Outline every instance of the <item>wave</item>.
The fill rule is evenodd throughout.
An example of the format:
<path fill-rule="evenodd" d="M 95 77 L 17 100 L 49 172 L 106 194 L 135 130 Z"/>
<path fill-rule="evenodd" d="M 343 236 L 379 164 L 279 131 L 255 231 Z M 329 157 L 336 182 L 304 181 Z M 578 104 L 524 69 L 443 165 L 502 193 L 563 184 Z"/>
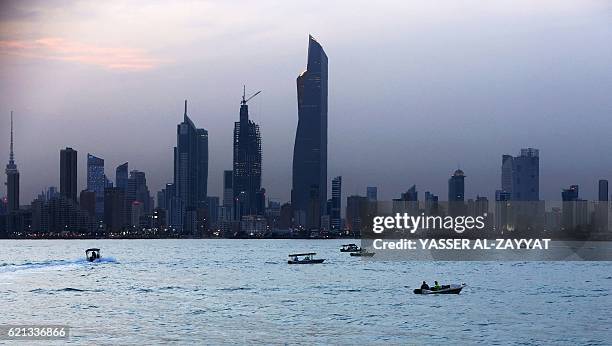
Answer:
<path fill-rule="evenodd" d="M 71 287 L 64 287 L 66 288 L 50 289 L 38 288 L 30 290 L 29 292 L 31 293 L 44 294 L 52 295 L 57 293 L 68 292 L 72 293 L 93 292 L 102 292 L 102 290 L 100 289 L 82 289 Z"/>
<path fill-rule="evenodd" d="M 254 289 L 253 288 L 247 287 L 227 287 L 223 288 L 219 288 L 216 290 L 223 291 L 240 291 L 245 290 L 249 291 Z"/>
<path fill-rule="evenodd" d="M 106 263 L 120 263 L 115 258 L 109 257 L 105 257 L 92 262 L 90 262 L 85 259 L 69 260 L 50 260 L 35 262 L 30 261 L 22 263 L 0 263 L 0 273 L 7 273 L 27 270 L 46 269 L 61 268 L 73 266 L 96 265 Z"/>

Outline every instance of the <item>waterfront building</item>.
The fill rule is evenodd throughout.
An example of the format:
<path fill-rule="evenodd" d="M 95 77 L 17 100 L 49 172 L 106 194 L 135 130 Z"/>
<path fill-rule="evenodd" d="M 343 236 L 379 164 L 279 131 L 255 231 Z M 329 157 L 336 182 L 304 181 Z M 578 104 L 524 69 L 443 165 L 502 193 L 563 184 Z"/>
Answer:
<path fill-rule="evenodd" d="M 513 157 L 510 155 L 502 155 L 502 190 L 510 193 L 512 201 L 539 201 L 539 150 L 532 148 L 521 149 L 520 156 Z"/>
<path fill-rule="evenodd" d="M 185 100 L 184 121 L 177 125 L 177 144 L 174 150 L 174 195 L 177 199 L 171 205 L 172 212 L 171 221 L 177 229 L 185 234 L 195 234 L 197 211 L 206 207 L 208 168 L 208 133 L 205 129 L 197 128 L 187 114 L 187 101 Z M 176 220 L 177 216 L 181 220 Z"/>
<path fill-rule="evenodd" d="M 97 217 L 102 218 L 104 214 L 104 190 L 107 186 L 107 179 L 104 172 L 104 160 L 89 153 L 87 155 L 87 190 L 91 191 L 95 193 L 95 213 Z"/>
<path fill-rule="evenodd" d="M 333 230 L 340 230 L 341 228 L 342 192 L 342 176 L 338 176 L 332 179 L 332 193 L 330 209 L 330 228 Z"/>
<path fill-rule="evenodd" d="M 127 213 L 125 193 L 124 189 L 119 187 L 110 187 L 105 189 L 105 196 L 104 201 L 105 205 L 104 212 L 104 221 L 107 231 L 115 233 L 123 230 L 127 223 L 126 217 Z"/>
<path fill-rule="evenodd" d="M 92 218 L 96 216 L 96 194 L 94 191 L 86 190 L 82 190 L 79 197 L 79 204 L 82 210 L 86 211 Z"/>
<path fill-rule="evenodd" d="M 368 197 L 369 201 L 374 202 L 378 200 L 377 195 L 377 187 L 369 186 L 366 189 L 366 196 Z"/>
<path fill-rule="evenodd" d="M 247 99 L 244 92 L 241 103 L 239 121 L 234 123 L 233 144 L 233 174 L 232 187 L 234 201 L 240 194 L 240 200 L 242 204 L 240 208 L 240 216 L 251 215 L 263 215 L 265 206 L 260 204 L 258 193 L 260 192 L 261 186 L 262 161 L 261 137 L 258 125 L 249 119 L 249 115 L 247 101 L 260 92 Z"/>
<path fill-rule="evenodd" d="M 307 69 L 298 76 L 297 81 L 298 118 L 293 157 L 292 182 L 291 202 L 294 214 L 294 222 L 300 227 L 308 229 L 319 228 L 322 215 L 326 206 L 327 196 L 327 136 L 328 114 L 328 59 L 322 47 L 311 35 L 309 39 Z"/>
<path fill-rule="evenodd" d="M 369 202 L 367 197 L 355 195 L 347 196 L 346 216 L 347 228 L 354 233 L 359 233 L 367 227 L 367 226 L 372 223 L 368 220 Z"/>
<path fill-rule="evenodd" d="M 126 162 L 116 167 L 115 182 L 115 186 L 124 190 L 124 192 L 127 192 L 128 178 L 129 180 L 128 171 L 128 162 Z"/>
<path fill-rule="evenodd" d="M 609 218 L 610 210 L 609 196 L 608 185 L 608 180 L 601 179 L 598 183 L 598 200 L 596 205 L 595 218 L 594 222 L 597 232 L 606 232 L 610 229 L 609 224 L 610 216 Z"/>
<path fill-rule="evenodd" d="M 77 151 L 69 147 L 67 147 L 60 151 L 60 194 L 70 201 L 77 202 Z"/>
<path fill-rule="evenodd" d="M 11 112 L 10 131 L 10 138 L 9 161 L 6 167 L 5 173 L 6 173 L 7 198 L 7 202 L 8 206 L 7 211 L 8 213 L 15 212 L 19 210 L 20 184 L 20 174 L 15 163 L 14 150 L 13 116 L 13 112 Z"/>

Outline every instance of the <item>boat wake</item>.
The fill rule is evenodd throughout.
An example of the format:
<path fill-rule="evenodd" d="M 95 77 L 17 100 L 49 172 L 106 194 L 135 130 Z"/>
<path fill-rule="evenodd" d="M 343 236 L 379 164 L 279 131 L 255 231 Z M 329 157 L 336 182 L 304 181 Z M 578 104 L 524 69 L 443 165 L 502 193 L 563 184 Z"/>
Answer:
<path fill-rule="evenodd" d="M 0 273 L 6 273 L 17 272 L 27 270 L 63 268 L 73 266 L 91 266 L 106 263 L 119 263 L 117 260 L 111 257 L 104 257 L 106 258 L 101 258 L 93 262 L 90 262 L 85 259 L 69 260 L 51 260 L 35 262 L 13 263 L 0 263 Z"/>

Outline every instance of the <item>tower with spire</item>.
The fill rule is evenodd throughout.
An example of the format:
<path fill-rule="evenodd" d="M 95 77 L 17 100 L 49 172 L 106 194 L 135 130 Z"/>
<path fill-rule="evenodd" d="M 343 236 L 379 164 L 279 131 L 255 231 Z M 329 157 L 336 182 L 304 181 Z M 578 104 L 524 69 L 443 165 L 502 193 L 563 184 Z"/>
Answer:
<path fill-rule="evenodd" d="M 208 169 L 208 131 L 202 128 L 197 128 L 187 113 L 187 100 L 185 100 L 184 118 L 182 123 L 177 125 L 177 144 L 174 148 L 174 190 L 175 206 L 171 208 L 170 217 L 170 222 L 173 227 L 188 234 L 193 234 L 196 229 L 196 220 L 197 212 L 206 206 Z"/>
<path fill-rule="evenodd" d="M 14 156 L 14 143 L 13 120 L 13 113 L 11 110 L 11 119 L 10 146 L 9 161 L 6 167 L 6 171 L 7 179 L 6 183 L 7 189 L 8 211 L 9 213 L 19 211 L 19 172 L 15 163 Z"/>
<path fill-rule="evenodd" d="M 253 215 L 261 215 L 265 212 L 262 207 L 265 203 L 259 201 L 261 196 L 262 154 L 260 129 L 258 125 L 249 119 L 248 104 L 246 103 L 261 92 L 261 90 L 246 98 L 246 87 L 243 87 L 243 94 L 240 109 L 239 121 L 235 122 L 233 141 L 233 195 L 235 203 L 234 208 L 234 218 L 239 221 L 242 216 Z"/>

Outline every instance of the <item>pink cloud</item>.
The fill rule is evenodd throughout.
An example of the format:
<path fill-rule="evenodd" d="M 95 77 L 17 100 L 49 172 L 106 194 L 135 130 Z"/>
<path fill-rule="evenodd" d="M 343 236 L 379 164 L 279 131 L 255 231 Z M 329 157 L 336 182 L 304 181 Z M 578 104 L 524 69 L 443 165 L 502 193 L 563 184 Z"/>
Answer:
<path fill-rule="evenodd" d="M 47 37 L 34 40 L 0 40 L 0 55 L 10 55 L 29 58 L 47 59 L 74 62 L 99 66 L 112 70 L 135 71 L 142 71 L 151 69 L 157 67 L 162 61 L 149 56 L 141 50 L 130 48 L 104 47 L 73 41 L 61 38 Z"/>

